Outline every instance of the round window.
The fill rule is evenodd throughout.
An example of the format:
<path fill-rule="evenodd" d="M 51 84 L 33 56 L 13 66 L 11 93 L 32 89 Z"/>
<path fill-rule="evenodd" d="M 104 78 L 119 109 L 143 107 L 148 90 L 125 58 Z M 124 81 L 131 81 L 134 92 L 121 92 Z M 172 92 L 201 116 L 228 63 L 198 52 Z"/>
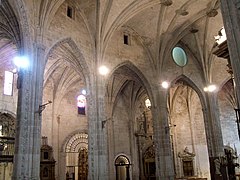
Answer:
<path fill-rule="evenodd" d="M 174 47 L 176 48 L 173 48 L 172 52 L 172 56 L 174 61 L 178 66 L 183 67 L 187 64 L 187 56 L 185 52 L 182 48 L 178 47 Z"/>

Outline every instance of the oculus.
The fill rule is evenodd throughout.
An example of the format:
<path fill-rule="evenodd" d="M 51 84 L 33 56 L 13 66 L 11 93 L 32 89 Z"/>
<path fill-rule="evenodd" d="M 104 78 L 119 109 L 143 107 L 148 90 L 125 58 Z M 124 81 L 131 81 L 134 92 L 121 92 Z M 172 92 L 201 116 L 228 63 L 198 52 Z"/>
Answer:
<path fill-rule="evenodd" d="M 180 47 L 174 47 L 172 51 L 172 56 L 174 61 L 178 66 L 183 67 L 186 65 L 188 60 L 187 61 L 187 56 L 184 50 Z"/>

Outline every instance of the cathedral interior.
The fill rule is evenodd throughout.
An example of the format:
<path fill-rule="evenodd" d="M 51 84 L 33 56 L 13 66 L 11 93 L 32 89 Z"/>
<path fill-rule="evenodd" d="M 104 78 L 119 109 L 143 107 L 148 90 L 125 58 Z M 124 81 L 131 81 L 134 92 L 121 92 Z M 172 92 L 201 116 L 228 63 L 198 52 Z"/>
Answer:
<path fill-rule="evenodd" d="M 240 62 L 240 0 L 0 0 L 0 180 L 163 180 L 240 180 Z"/>

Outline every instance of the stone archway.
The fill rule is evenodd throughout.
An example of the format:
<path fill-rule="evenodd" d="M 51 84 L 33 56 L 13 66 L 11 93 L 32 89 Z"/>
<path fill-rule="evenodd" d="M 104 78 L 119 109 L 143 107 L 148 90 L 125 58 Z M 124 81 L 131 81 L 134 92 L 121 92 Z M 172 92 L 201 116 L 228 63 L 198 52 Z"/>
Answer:
<path fill-rule="evenodd" d="M 120 155 L 116 158 L 115 162 L 116 176 L 116 180 L 130 180 L 130 163 L 129 159 L 125 156 L 124 155 Z"/>
<path fill-rule="evenodd" d="M 69 180 L 87 180 L 88 176 L 88 134 L 84 133 L 77 133 L 70 137 L 66 144 L 65 148 L 66 158 L 66 179 Z"/>

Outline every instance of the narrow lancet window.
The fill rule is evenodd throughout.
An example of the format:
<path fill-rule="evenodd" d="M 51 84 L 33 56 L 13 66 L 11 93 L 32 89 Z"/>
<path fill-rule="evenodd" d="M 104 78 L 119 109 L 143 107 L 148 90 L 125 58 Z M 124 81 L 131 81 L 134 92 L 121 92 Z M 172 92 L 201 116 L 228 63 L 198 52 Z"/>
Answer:
<path fill-rule="evenodd" d="M 13 92 L 13 73 L 9 71 L 5 71 L 4 87 L 4 95 L 7 95 L 12 96 Z"/>
<path fill-rule="evenodd" d="M 77 99 L 78 110 L 78 114 L 85 115 L 86 114 L 85 110 L 86 106 L 86 97 L 83 95 L 79 95 Z"/>

